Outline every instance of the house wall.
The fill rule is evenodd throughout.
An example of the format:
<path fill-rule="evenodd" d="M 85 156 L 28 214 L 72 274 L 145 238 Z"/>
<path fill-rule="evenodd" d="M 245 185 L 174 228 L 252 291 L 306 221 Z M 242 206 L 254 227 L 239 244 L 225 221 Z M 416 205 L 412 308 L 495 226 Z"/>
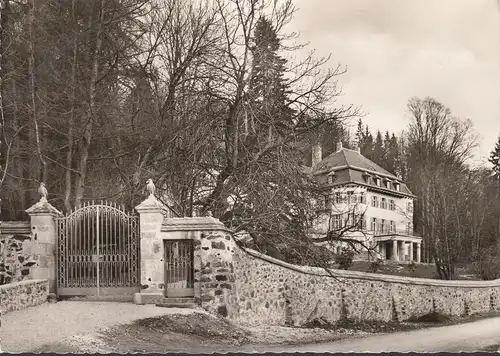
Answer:
<path fill-rule="evenodd" d="M 367 225 L 370 230 L 372 218 L 383 219 L 387 221 L 391 220 L 396 222 L 396 229 L 402 231 L 406 230 L 407 223 L 412 221 L 413 213 L 407 213 L 407 203 L 413 200 L 406 198 L 399 198 L 377 192 L 369 191 L 367 193 L 367 206 L 365 214 L 367 218 Z M 389 202 L 392 198 L 395 202 L 396 206 L 396 211 L 389 210 Z M 378 208 L 372 206 L 372 197 L 374 196 L 378 197 L 379 204 Z M 381 208 L 381 200 L 383 196 L 387 201 L 387 209 Z"/>

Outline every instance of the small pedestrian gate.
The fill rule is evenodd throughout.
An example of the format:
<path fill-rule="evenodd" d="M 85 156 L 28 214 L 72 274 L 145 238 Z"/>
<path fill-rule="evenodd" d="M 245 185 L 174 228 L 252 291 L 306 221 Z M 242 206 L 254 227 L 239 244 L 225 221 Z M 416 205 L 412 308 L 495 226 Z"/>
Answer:
<path fill-rule="evenodd" d="M 165 262 L 164 264 L 165 268 L 164 272 L 165 280 L 165 293 L 167 297 L 190 297 L 194 295 L 194 276 L 193 263 L 194 247 L 193 240 L 165 240 Z"/>
<path fill-rule="evenodd" d="M 124 209 L 110 203 L 104 202 L 97 204 L 87 202 L 80 208 L 64 217 L 56 218 L 56 225 L 58 240 L 57 255 L 57 293 L 62 296 L 105 295 L 113 295 L 132 294 L 140 291 L 139 244 L 139 221 L 138 216 L 126 213 Z"/>

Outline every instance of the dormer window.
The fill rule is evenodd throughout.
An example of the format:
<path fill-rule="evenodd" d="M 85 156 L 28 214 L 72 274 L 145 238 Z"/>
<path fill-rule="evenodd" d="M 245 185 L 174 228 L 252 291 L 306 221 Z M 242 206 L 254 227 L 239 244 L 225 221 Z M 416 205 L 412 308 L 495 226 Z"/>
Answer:
<path fill-rule="evenodd" d="M 329 184 L 333 184 L 334 180 L 334 174 L 333 172 L 327 175 L 327 183 Z"/>
<path fill-rule="evenodd" d="M 381 179 L 379 177 L 375 177 L 375 184 L 380 187 L 381 185 Z"/>
<path fill-rule="evenodd" d="M 386 188 L 389 189 L 391 188 L 391 181 L 387 180 L 386 179 L 385 184 Z"/>
<path fill-rule="evenodd" d="M 369 184 L 370 183 L 370 179 L 371 177 L 369 173 L 364 172 L 363 175 L 363 179 L 364 177 L 365 182 Z"/>
<path fill-rule="evenodd" d="M 396 191 L 400 191 L 400 185 L 397 181 L 395 184 L 395 187 Z"/>

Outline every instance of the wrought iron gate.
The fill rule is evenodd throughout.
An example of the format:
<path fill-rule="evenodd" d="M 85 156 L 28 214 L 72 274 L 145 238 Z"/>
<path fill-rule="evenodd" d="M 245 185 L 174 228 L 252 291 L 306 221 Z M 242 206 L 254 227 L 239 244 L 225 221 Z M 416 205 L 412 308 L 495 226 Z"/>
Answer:
<path fill-rule="evenodd" d="M 103 202 L 99 204 L 87 202 L 79 209 L 63 217 L 56 219 L 56 224 L 58 240 L 58 262 L 57 291 L 58 295 L 106 295 L 131 294 L 140 290 L 139 260 L 139 231 L 138 216 L 126 213 L 124 209 L 111 203 Z"/>
<path fill-rule="evenodd" d="M 190 297 L 194 295 L 194 278 L 193 261 L 194 249 L 193 240 L 165 240 L 165 272 L 165 293 L 167 297 Z"/>

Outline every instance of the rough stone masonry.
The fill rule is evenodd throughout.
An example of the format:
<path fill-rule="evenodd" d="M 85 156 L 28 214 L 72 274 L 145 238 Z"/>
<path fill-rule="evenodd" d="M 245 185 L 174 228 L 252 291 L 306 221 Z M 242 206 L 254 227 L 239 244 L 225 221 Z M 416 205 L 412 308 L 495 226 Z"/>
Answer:
<path fill-rule="evenodd" d="M 310 320 L 321 317 L 331 322 L 336 322 L 344 318 L 353 319 L 386 321 L 397 320 L 402 321 L 435 311 L 454 316 L 463 316 L 483 312 L 496 311 L 500 310 L 500 280 L 490 281 L 444 281 L 347 271 L 331 270 L 333 277 L 321 268 L 317 268 L 292 265 L 251 250 L 244 250 L 237 246 L 230 232 L 222 228 L 218 231 L 203 232 L 195 244 L 195 256 L 199 261 L 196 278 L 199 284 L 198 298 L 202 307 L 211 312 L 244 324 L 301 325 Z"/>

